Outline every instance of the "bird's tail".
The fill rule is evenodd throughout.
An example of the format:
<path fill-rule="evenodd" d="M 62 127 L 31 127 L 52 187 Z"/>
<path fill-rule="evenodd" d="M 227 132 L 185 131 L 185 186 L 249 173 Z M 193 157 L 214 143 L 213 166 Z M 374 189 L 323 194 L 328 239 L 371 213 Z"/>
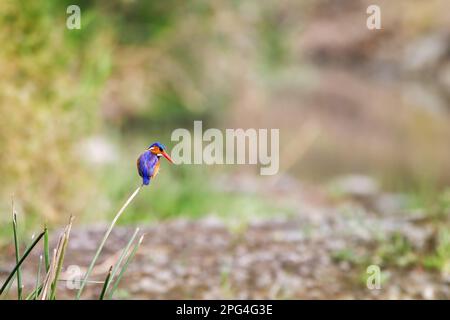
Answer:
<path fill-rule="evenodd" d="M 149 185 L 150 181 L 150 177 L 143 177 L 143 185 Z"/>

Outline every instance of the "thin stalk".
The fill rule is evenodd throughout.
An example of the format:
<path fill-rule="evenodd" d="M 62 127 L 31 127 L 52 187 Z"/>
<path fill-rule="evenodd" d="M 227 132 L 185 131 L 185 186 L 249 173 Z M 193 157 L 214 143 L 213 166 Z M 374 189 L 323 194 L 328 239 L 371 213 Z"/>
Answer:
<path fill-rule="evenodd" d="M 15 209 L 14 198 L 12 198 L 12 214 L 13 228 L 13 232 L 15 251 L 15 258 L 16 266 L 19 262 L 20 252 L 18 237 L 17 224 L 17 215 Z M 20 267 L 18 268 L 17 269 L 17 284 L 18 300 L 22 300 L 22 279 Z"/>
<path fill-rule="evenodd" d="M 42 289 L 43 284 L 41 283 L 38 288 L 34 289 L 26 298 L 25 300 L 36 300 L 40 293 Z"/>
<path fill-rule="evenodd" d="M 42 264 L 43 260 L 43 256 L 41 254 L 39 257 L 38 272 L 37 270 L 36 280 L 35 289 L 36 290 L 32 291 L 37 293 L 39 290 L 40 285 L 41 271 Z M 35 300 L 37 295 L 35 294 L 33 298 L 33 300 Z"/>
<path fill-rule="evenodd" d="M 128 199 L 122 207 L 118 212 L 112 222 L 105 234 L 100 245 L 97 250 L 93 259 L 85 275 L 82 283 L 81 284 L 76 296 L 76 299 L 80 299 L 80 298 L 89 276 L 92 271 L 99 256 L 109 236 L 117 221 L 126 208 L 136 196 L 142 188 L 141 184 Z"/>
<path fill-rule="evenodd" d="M 139 231 L 139 227 L 138 229 L 137 227 L 134 233 L 130 239 L 126 246 L 123 250 L 121 254 L 121 255 L 116 263 L 113 268 L 109 283 L 107 283 L 106 287 L 106 291 L 107 290 L 110 284 L 114 279 L 115 276 L 118 271 L 121 264 L 126 255 L 129 253 L 130 249 L 130 248 L 136 237 Z"/>
<path fill-rule="evenodd" d="M 113 266 L 111 266 L 109 270 L 103 286 L 102 289 L 99 299 L 99 300 L 103 300 L 105 294 L 111 277 Z"/>
<path fill-rule="evenodd" d="M 50 259 L 49 254 L 50 256 L 49 245 L 49 239 L 48 230 L 47 226 L 45 226 L 44 231 L 45 232 L 44 237 L 44 254 L 45 268 L 46 272 L 48 272 L 50 267 Z"/>
<path fill-rule="evenodd" d="M 17 270 L 25 260 L 31 252 L 33 249 L 43 236 L 44 234 L 44 232 L 42 232 L 34 241 L 31 246 L 27 249 L 22 257 L 13 269 L 0 289 L 0 295 L 1 295 L 7 286 L 9 282 L 13 277 Z"/>
<path fill-rule="evenodd" d="M 56 296 L 56 293 L 57 281 L 61 272 L 64 259 L 65 255 L 65 253 L 68 242 L 73 221 L 73 216 L 71 216 L 68 224 L 66 227 L 64 232 L 62 236 L 62 240 L 60 252 L 58 258 L 57 266 L 54 279 L 51 287 L 50 300 L 54 300 Z"/>
<path fill-rule="evenodd" d="M 13 278 L 11 280 L 5 290 L 4 292 L 6 296 L 7 295 L 12 285 L 13 284 L 16 277 L 16 274 L 14 274 Z M 35 237 L 35 234 L 33 234 L 31 238 L 31 243 L 26 247 L 25 251 L 28 250 L 28 249 L 31 245 Z"/>
<path fill-rule="evenodd" d="M 71 279 L 58 279 L 59 282 L 65 282 L 69 281 L 74 282 L 81 282 L 81 280 Z M 90 280 L 86 283 L 91 284 L 103 284 L 106 282 L 102 281 Z"/>
<path fill-rule="evenodd" d="M 31 292 L 27 297 L 26 300 L 30 300 L 32 298 L 35 300 L 39 295 L 42 289 L 43 285 L 42 282 L 38 287 Z M 59 279 L 56 281 L 61 282 L 65 282 L 69 281 L 74 282 L 79 282 L 82 280 L 68 279 Z M 94 281 L 90 280 L 89 282 L 88 280 L 88 284 L 104 284 L 104 281 Z"/>
<path fill-rule="evenodd" d="M 41 270 L 43 258 L 41 254 L 39 258 L 38 271 L 36 280 L 36 284 L 35 287 L 37 291 L 40 285 L 41 271 Z"/>
<path fill-rule="evenodd" d="M 57 253 L 61 243 L 61 237 L 57 246 L 53 251 L 52 261 L 50 267 L 50 268 L 44 280 L 42 289 L 40 293 L 41 297 L 39 298 L 42 300 L 46 300 L 48 291 L 50 286 L 51 286 L 52 280 L 55 272 L 57 260 Z"/>
<path fill-rule="evenodd" d="M 144 235 L 142 235 L 139 240 L 134 246 L 132 251 L 127 258 L 118 276 L 116 281 L 115 281 L 113 286 L 110 291 L 109 295 L 109 299 L 111 299 L 114 293 L 118 287 L 119 283 L 128 267 L 131 261 L 134 257 L 136 253 L 144 238 Z"/>
<path fill-rule="evenodd" d="M 15 273 L 13 277 L 5 289 L 4 294 L 5 292 L 5 297 L 8 294 L 12 285 L 13 284 L 16 277 Z"/>

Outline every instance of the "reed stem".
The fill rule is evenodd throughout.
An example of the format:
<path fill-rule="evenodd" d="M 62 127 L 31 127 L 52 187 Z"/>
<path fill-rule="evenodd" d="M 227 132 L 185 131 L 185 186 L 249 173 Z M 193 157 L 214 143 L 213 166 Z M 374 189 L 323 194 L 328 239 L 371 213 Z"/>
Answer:
<path fill-rule="evenodd" d="M 17 270 L 28 256 L 35 246 L 43 236 L 44 234 L 44 232 L 42 232 L 33 242 L 32 244 L 26 251 L 22 257 L 13 269 L 9 275 L 0 289 L 0 295 L 1 295 L 7 286 L 9 282 L 13 277 Z"/>
<path fill-rule="evenodd" d="M 20 258 L 20 248 L 18 238 L 17 214 L 15 210 L 14 198 L 12 198 L 12 213 L 13 233 L 15 249 L 15 258 L 16 266 L 19 262 Z M 22 300 L 22 286 L 21 273 L 20 266 L 19 266 L 16 271 L 17 275 L 17 284 L 18 300 Z"/>
<path fill-rule="evenodd" d="M 87 271 L 81 284 L 76 296 L 76 299 L 80 299 L 81 295 L 91 273 L 100 254 L 109 236 L 117 221 L 127 207 L 137 195 L 141 189 L 143 185 L 140 185 L 128 199 L 118 212 L 113 220 L 110 225 L 103 238 Z"/>

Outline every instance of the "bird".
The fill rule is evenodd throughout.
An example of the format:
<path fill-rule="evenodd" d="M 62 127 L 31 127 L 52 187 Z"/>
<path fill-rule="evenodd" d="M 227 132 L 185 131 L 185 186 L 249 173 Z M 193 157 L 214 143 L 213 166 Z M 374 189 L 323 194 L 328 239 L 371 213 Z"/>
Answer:
<path fill-rule="evenodd" d="M 173 162 L 169 155 L 165 152 L 166 147 L 160 142 L 155 142 L 149 146 L 147 150 L 141 154 L 137 160 L 137 167 L 139 175 L 142 177 L 142 185 L 149 185 L 152 178 L 155 178 L 159 171 L 160 163 L 160 159 L 163 155 L 170 163 L 174 163 Z"/>

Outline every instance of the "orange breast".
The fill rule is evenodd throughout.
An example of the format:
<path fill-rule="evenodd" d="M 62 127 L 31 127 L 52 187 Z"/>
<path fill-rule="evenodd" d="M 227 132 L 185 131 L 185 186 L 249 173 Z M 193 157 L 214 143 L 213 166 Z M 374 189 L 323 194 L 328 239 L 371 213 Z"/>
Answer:
<path fill-rule="evenodd" d="M 155 178 L 159 171 L 160 165 L 160 161 L 158 161 L 155 166 L 153 171 L 152 178 Z"/>

